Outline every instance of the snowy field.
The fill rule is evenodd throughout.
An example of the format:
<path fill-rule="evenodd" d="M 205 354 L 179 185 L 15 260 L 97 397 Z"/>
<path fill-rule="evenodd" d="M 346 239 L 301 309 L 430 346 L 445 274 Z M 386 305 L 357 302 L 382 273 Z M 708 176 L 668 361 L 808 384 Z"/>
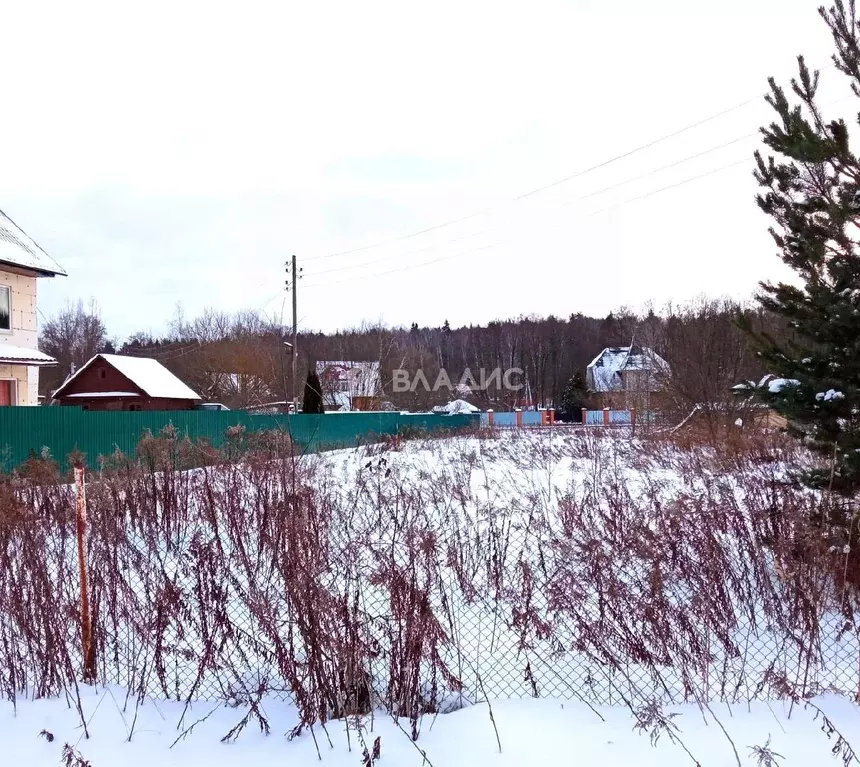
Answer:
<path fill-rule="evenodd" d="M 600 763 L 689 764 L 819 764 L 836 745 L 844 757 L 860 722 L 853 700 L 860 688 L 857 631 L 839 613 L 832 573 L 844 570 L 843 544 L 824 542 L 824 558 L 813 569 L 796 560 L 796 539 L 818 500 L 816 494 L 784 484 L 788 471 L 807 459 L 789 446 L 771 442 L 737 452 L 633 440 L 621 430 L 605 435 L 564 429 L 390 443 L 303 457 L 294 467 L 268 461 L 194 470 L 93 477 L 89 485 L 91 598 L 96 611 L 98 680 L 110 688 L 83 688 L 79 714 L 73 692 L 82 663 L 75 620 L 42 621 L 44 614 L 75 616 L 79 600 L 69 488 L 36 488 L 44 512 L 6 536 L 0 618 L 0 680 L 7 702 L 0 704 L 0 734 L 24 761 L 56 764 L 67 742 L 95 767 L 107 764 L 309 764 L 319 759 L 335 764 L 364 764 L 361 741 L 381 743 L 380 764 L 446 765 Z M 220 741 L 252 708 L 258 694 L 270 734 L 265 738 L 254 712 L 234 744 Z M 315 721 L 321 709 L 331 721 L 292 739 L 285 736 L 302 721 Z M 385 711 L 411 712 L 397 725 Z M 343 712 L 371 710 L 375 715 L 343 718 Z M 769 739 L 774 762 L 761 750 Z"/>
<path fill-rule="evenodd" d="M 835 758 L 831 753 L 839 736 L 835 731 L 829 738 L 819 712 L 774 702 L 732 707 L 716 705 L 704 713 L 693 706 L 668 706 L 663 713 L 672 717 L 674 741 L 665 731 L 653 745 L 649 725 L 640 730 L 630 712 L 620 707 L 590 708 L 567 700 L 495 701 L 492 706 L 495 728 L 486 704 L 422 720 L 417 743 L 381 711 L 360 721 L 367 750 L 372 754 L 375 738 L 380 738 L 379 766 L 488 767 L 539 767 L 631 765 L 726 767 L 764 764 L 753 749 L 766 746 L 777 755 L 773 764 L 803 767 L 842 763 L 843 750 Z M 264 701 L 263 711 L 271 732 L 265 736 L 254 720 L 230 744 L 221 741 L 243 716 L 246 710 L 198 703 L 185 713 L 182 728 L 183 704 L 146 701 L 135 714 L 134 700 L 126 704 L 123 690 L 84 690 L 83 702 L 90 738 L 84 737 L 77 715 L 62 699 L 19 703 L 17 714 L 9 703 L 0 704 L 0 739 L 11 763 L 43 767 L 59 765 L 65 744 L 71 745 L 90 767 L 257 767 L 323 764 L 338 767 L 360 767 L 365 764 L 355 722 L 333 722 L 311 733 L 289 740 L 282 734 L 291 728 L 296 713 L 281 701 Z M 843 699 L 830 696 L 812 700 L 850 745 L 859 746 L 860 709 Z M 187 727 L 209 715 L 184 738 L 179 738 Z M 41 731 L 53 736 L 50 743 Z"/>

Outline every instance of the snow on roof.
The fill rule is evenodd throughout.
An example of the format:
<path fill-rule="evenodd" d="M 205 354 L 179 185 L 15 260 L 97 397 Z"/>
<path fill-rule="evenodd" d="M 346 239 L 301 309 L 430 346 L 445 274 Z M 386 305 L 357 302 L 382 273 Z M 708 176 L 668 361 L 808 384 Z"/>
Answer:
<path fill-rule="evenodd" d="M 630 346 L 622 347 L 608 347 L 602 350 L 587 367 L 587 375 L 589 388 L 594 391 L 605 392 L 619 390 L 623 388 L 621 373 L 628 371 L 652 371 L 669 375 L 670 371 L 668 363 L 651 349 L 646 347 Z"/>
<path fill-rule="evenodd" d="M 41 366 L 56 364 L 56 360 L 52 357 L 38 350 L 24 347 L 15 346 L 10 344 L 0 343 L 0 361 L 7 364 L 14 363 Z"/>
<path fill-rule="evenodd" d="M 154 359 L 111 354 L 100 354 L 93 357 L 74 374 L 56 391 L 54 396 L 61 396 L 63 391 L 85 370 L 96 361 L 100 359 L 106 362 L 137 386 L 149 397 L 154 398 L 201 400 L 200 396 L 192 390 L 158 361 Z"/>
<path fill-rule="evenodd" d="M 43 250 L 0 209 L 0 264 L 9 264 L 36 271 L 46 275 L 67 275 L 62 267 Z"/>
<path fill-rule="evenodd" d="M 442 406 L 433 407 L 434 412 L 452 414 L 473 413 L 480 412 L 479 408 L 466 401 L 461 399 L 457 399 Z"/>

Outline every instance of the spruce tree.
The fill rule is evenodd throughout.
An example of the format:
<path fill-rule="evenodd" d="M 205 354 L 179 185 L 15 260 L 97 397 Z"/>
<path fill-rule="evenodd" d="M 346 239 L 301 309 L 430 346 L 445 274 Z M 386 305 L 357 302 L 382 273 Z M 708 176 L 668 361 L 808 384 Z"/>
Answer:
<path fill-rule="evenodd" d="M 314 413 L 324 413 L 324 408 L 321 383 L 318 374 L 313 370 L 309 370 L 305 385 L 302 408 L 302 412 L 307 414 Z"/>
<path fill-rule="evenodd" d="M 562 397 L 561 406 L 559 410 L 559 419 L 565 422 L 580 422 L 582 418 L 581 411 L 586 405 L 588 394 L 585 380 L 581 372 L 577 371 L 566 384 Z"/>
<path fill-rule="evenodd" d="M 790 331 L 782 338 L 762 334 L 756 337 L 765 368 L 777 377 L 759 386 L 759 395 L 787 419 L 790 431 L 821 456 L 818 468 L 802 476 L 809 485 L 853 496 L 860 487 L 860 256 L 857 252 L 860 220 L 860 162 L 851 149 L 845 120 L 825 120 L 818 96 L 819 72 L 810 72 L 802 56 L 798 58 L 798 76 L 792 80 L 789 94 L 771 78 L 767 100 L 778 118 L 761 131 L 765 145 L 774 153 L 766 158 L 757 151 L 755 177 L 763 191 L 757 197 L 758 206 L 772 219 L 771 233 L 783 261 L 799 276 L 799 284 L 762 282 L 758 300 L 764 308 L 784 319 Z M 860 98 L 860 31 L 853 4 L 838 0 L 832 8 L 819 10 L 832 35 L 836 51 L 833 57 L 835 68 L 849 79 L 854 95 Z"/>

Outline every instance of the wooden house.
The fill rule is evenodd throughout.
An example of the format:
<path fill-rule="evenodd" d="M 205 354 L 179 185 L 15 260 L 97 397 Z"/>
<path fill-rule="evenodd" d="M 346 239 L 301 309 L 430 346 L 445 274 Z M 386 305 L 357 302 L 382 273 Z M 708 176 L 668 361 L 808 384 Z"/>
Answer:
<path fill-rule="evenodd" d="M 179 410 L 197 409 L 201 399 L 198 395 L 159 362 L 155 359 L 109 354 L 98 354 L 73 374 L 54 392 L 53 400 L 60 405 L 81 407 L 86 410 L 122 410 L 126 411 Z"/>

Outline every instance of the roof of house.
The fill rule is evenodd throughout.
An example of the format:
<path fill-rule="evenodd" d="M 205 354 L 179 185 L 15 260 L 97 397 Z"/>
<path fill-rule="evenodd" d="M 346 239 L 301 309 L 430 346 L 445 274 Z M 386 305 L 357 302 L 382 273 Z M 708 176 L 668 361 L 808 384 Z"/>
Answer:
<path fill-rule="evenodd" d="M 628 371 L 651 371 L 668 374 L 670 370 L 667 362 L 649 347 L 625 346 L 623 347 L 608 347 L 602 350 L 587 367 L 590 389 L 599 392 L 608 392 L 623 388 L 621 373 Z"/>
<path fill-rule="evenodd" d="M 57 275 L 66 276 L 67 274 L 62 267 L 41 248 L 0 209 L 0 265 L 7 264 L 35 271 L 43 275 L 50 276 Z"/>
<path fill-rule="evenodd" d="M 200 396 L 191 389 L 157 360 L 150 358 L 135 357 L 111 354 L 98 354 L 92 358 L 64 382 L 62 386 L 54 393 L 54 397 L 62 396 L 65 389 L 88 368 L 100 359 L 106 362 L 140 389 L 150 398 L 201 400 Z"/>
<path fill-rule="evenodd" d="M 0 362 L 8 364 L 24 364 L 34 366 L 43 366 L 56 364 L 56 360 L 52 357 L 36 349 L 16 346 L 4 343 L 0 343 Z"/>

